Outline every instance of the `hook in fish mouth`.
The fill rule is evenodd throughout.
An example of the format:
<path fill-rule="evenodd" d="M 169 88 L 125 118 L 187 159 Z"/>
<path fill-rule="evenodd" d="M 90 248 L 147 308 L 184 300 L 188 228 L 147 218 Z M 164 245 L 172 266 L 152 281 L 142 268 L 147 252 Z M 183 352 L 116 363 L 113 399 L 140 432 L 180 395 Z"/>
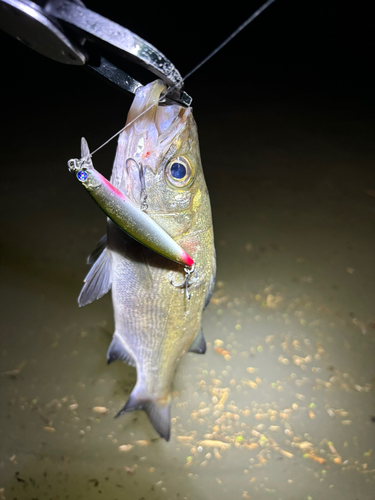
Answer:
<path fill-rule="evenodd" d="M 148 207 L 148 205 L 146 201 L 148 196 L 147 197 L 145 178 L 145 168 L 147 168 L 147 165 L 142 165 L 141 161 L 138 163 L 134 158 L 130 157 L 126 160 L 125 166 L 126 164 L 126 170 L 129 177 L 129 162 L 133 162 L 138 170 L 139 175 L 140 187 L 140 207 L 142 211 L 146 211 Z"/>
<path fill-rule="evenodd" d="M 191 295 L 188 290 L 188 289 L 192 284 L 196 282 L 196 279 L 195 279 L 191 281 L 192 276 L 195 271 L 195 262 L 191 267 L 185 266 L 184 269 L 185 277 L 184 275 L 184 280 L 182 283 L 178 284 L 174 283 L 173 278 L 170 279 L 170 284 L 176 288 L 181 288 L 179 289 L 185 288 L 185 294 L 187 299 L 190 300 L 191 296 Z"/>

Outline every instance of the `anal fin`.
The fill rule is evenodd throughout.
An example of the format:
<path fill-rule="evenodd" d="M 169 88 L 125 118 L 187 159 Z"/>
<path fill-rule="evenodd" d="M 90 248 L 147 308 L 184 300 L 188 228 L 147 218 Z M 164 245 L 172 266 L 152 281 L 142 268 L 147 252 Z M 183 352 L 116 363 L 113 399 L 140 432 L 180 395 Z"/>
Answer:
<path fill-rule="evenodd" d="M 112 279 L 111 278 L 111 263 L 109 251 L 104 249 L 91 268 L 84 281 L 84 285 L 78 298 L 78 303 L 80 307 L 84 306 L 100 298 L 108 292 L 111 286 Z"/>
<path fill-rule="evenodd" d="M 196 336 L 189 349 L 189 352 L 195 352 L 193 353 L 204 354 L 206 351 L 206 342 L 203 334 L 203 330 L 202 327 L 201 327 Z"/>
<path fill-rule="evenodd" d="M 135 410 L 144 410 L 147 414 L 151 423 L 160 436 L 168 441 L 170 438 L 170 402 L 161 403 L 157 400 L 149 399 L 140 399 L 133 395 L 133 391 L 124 407 L 116 414 L 116 418 L 125 413 L 131 412 Z"/>
<path fill-rule="evenodd" d="M 136 366 L 133 358 L 126 350 L 123 345 L 121 341 L 115 333 L 112 340 L 107 352 L 107 363 L 109 364 L 119 359 L 127 363 L 131 366 Z"/>

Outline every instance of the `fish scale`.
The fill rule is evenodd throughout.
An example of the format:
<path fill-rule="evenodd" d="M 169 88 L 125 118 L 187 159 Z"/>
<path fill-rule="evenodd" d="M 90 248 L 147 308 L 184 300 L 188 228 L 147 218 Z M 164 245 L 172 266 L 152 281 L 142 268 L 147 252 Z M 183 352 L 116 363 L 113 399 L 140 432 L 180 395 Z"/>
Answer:
<path fill-rule="evenodd" d="M 208 302 L 214 286 L 216 265 L 210 202 L 201 164 L 197 130 L 191 109 L 175 105 L 166 107 L 157 105 L 165 86 L 160 80 L 141 88 L 137 93 L 128 115 L 128 122 L 136 115 L 147 110 L 142 116 L 120 134 L 111 178 L 112 186 L 133 203 L 142 204 L 142 193 L 147 196 L 145 212 L 195 263 L 193 268 L 188 268 L 146 247 L 131 237 L 110 219 L 107 225 L 107 243 L 88 275 L 79 299 L 80 306 L 102 296 L 111 286 L 114 310 L 115 332 L 107 354 L 108 362 L 120 359 L 135 366 L 137 371 L 137 382 L 120 414 L 139 409 L 146 411 L 154 427 L 160 436 L 168 440 L 170 436 L 170 392 L 174 373 L 179 359 L 188 349 L 201 354 L 205 352 L 205 342 L 201 328 L 202 313 Z"/>
<path fill-rule="evenodd" d="M 187 301 L 183 290 L 172 287 L 169 282 L 164 258 L 154 257 L 153 252 L 139 247 L 138 251 L 151 258 L 154 262 L 149 268 L 153 287 L 148 290 L 141 288 L 135 289 L 135 285 L 143 280 L 144 269 L 140 269 L 141 277 L 134 270 L 134 265 L 124 251 L 121 256 L 116 251 L 113 266 L 116 271 L 116 277 L 113 281 L 112 293 L 114 297 L 116 324 L 116 331 L 129 332 L 123 338 L 125 349 L 132 354 L 136 361 L 137 371 L 141 376 L 138 381 L 142 393 L 147 385 L 147 392 L 156 396 L 165 398 L 168 391 L 171 377 L 170 371 L 174 371 L 174 367 L 170 366 L 171 353 L 176 360 L 182 355 L 183 351 L 188 349 L 200 325 L 201 314 L 200 297 L 193 290 L 191 300 Z M 151 376 L 149 372 L 154 366 L 158 366 L 158 378 Z M 183 330 L 187 328 L 187 322 L 191 330 L 190 337 L 183 334 Z M 170 265 L 171 272 L 174 267 L 180 275 L 179 266 Z M 190 316 L 191 311 L 195 312 L 195 317 Z M 131 242 L 131 246 L 141 245 Z M 109 230 L 119 231 L 116 227 Z M 163 295 L 159 292 L 163 286 Z M 159 263 L 164 267 L 156 267 Z M 170 341 L 165 343 L 165 337 Z"/>

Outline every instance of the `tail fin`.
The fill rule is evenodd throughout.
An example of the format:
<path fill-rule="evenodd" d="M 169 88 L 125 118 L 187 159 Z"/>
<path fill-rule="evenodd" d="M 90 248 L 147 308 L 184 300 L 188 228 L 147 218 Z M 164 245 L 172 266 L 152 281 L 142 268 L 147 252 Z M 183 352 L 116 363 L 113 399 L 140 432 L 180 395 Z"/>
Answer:
<path fill-rule="evenodd" d="M 124 407 L 116 414 L 115 418 L 116 418 L 123 414 L 136 410 L 144 410 L 147 414 L 153 426 L 160 436 L 168 441 L 170 438 L 170 403 L 169 399 L 166 403 L 162 404 L 156 400 L 150 399 L 141 399 L 136 397 L 132 393 Z"/>

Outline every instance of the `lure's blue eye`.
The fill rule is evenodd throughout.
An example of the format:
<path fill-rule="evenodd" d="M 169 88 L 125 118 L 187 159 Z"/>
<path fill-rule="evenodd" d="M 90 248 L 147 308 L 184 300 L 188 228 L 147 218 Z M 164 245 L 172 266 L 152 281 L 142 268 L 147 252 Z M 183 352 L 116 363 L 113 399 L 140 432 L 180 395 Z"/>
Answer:
<path fill-rule="evenodd" d="M 83 182 L 87 180 L 88 175 L 86 171 L 82 170 L 83 171 L 78 171 L 77 174 L 76 174 L 79 181 Z"/>
<path fill-rule="evenodd" d="M 176 162 L 174 163 L 173 163 L 170 169 L 171 175 L 173 177 L 176 179 L 180 180 L 184 178 L 186 175 L 186 166 L 181 163 Z"/>
<path fill-rule="evenodd" d="M 165 172 L 167 179 L 172 186 L 179 188 L 184 188 L 188 186 L 192 183 L 194 176 L 194 170 L 191 164 L 187 157 L 181 156 L 177 156 L 168 163 L 166 167 Z"/>

